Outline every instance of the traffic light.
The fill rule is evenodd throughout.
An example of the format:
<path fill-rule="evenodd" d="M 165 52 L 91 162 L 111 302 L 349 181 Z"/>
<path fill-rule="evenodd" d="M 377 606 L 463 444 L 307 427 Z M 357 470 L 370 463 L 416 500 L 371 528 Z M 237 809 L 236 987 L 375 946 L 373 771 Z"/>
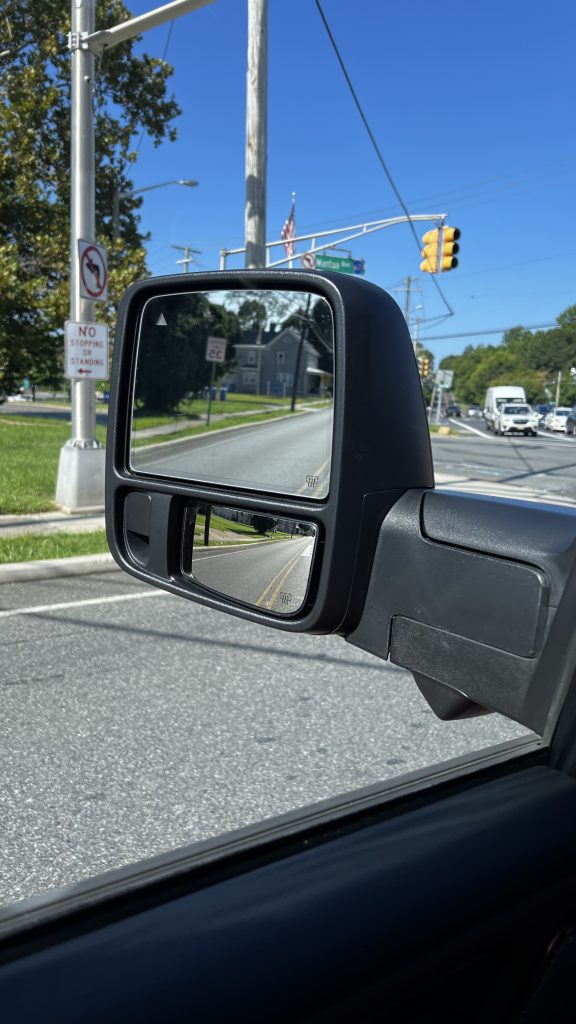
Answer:
<path fill-rule="evenodd" d="M 438 273 L 438 260 L 440 241 L 440 230 L 437 228 L 427 232 L 423 235 L 422 240 L 424 247 L 421 251 L 423 260 L 420 266 L 420 271 L 431 273 Z"/>
<path fill-rule="evenodd" d="M 423 379 L 427 378 L 429 374 L 430 370 L 430 360 L 428 356 L 421 356 L 421 374 Z"/>
<path fill-rule="evenodd" d="M 441 249 L 438 270 L 442 272 L 448 271 L 454 269 L 458 266 L 458 260 L 456 256 L 460 248 L 457 241 L 461 235 L 460 229 L 446 226 L 442 230 L 442 236 Z"/>

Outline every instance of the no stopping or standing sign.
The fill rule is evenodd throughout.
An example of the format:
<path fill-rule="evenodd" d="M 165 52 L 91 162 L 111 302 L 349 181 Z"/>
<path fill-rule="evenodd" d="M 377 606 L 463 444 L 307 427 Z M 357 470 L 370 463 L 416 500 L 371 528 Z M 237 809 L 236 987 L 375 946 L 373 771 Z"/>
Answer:
<path fill-rule="evenodd" d="M 67 321 L 65 325 L 65 376 L 71 379 L 88 380 L 106 380 L 109 374 L 108 365 L 108 329 L 107 325 L 96 323 L 82 323 Z"/>

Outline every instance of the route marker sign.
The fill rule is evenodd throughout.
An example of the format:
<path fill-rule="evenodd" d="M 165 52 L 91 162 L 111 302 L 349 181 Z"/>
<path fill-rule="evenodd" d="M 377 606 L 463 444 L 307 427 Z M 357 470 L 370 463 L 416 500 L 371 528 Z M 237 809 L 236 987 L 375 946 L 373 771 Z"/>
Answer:
<path fill-rule="evenodd" d="M 78 244 L 79 272 L 79 283 L 80 297 L 89 300 L 106 302 L 108 298 L 108 274 L 106 249 L 95 243 L 79 239 Z"/>
<path fill-rule="evenodd" d="M 205 360 L 214 363 L 224 363 L 225 359 L 227 340 L 226 338 L 212 337 L 208 337 L 207 342 Z"/>
<path fill-rule="evenodd" d="M 315 257 L 315 267 L 319 270 L 330 270 L 344 273 L 360 275 L 365 274 L 365 260 L 358 260 L 347 257 L 334 256 L 323 253 L 318 253 Z"/>
<path fill-rule="evenodd" d="M 65 324 L 65 376 L 70 379 L 101 380 L 107 380 L 109 375 L 108 362 L 108 326 L 100 323 L 81 323 L 68 320 Z"/>

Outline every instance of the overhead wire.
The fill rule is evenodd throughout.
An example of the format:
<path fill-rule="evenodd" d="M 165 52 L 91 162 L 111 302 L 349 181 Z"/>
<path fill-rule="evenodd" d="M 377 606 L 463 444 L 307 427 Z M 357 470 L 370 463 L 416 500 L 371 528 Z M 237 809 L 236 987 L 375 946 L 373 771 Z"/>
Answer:
<path fill-rule="evenodd" d="M 417 245 L 420 254 L 421 248 L 421 243 L 416 231 L 408 209 L 395 183 L 372 131 L 351 80 L 323 10 L 320 0 L 314 0 L 333 48 L 360 116 L 385 175 L 408 221 L 409 226 Z M 454 312 L 444 295 L 435 277 L 431 275 L 432 281 L 448 312 L 445 316 L 453 316 Z"/>
<path fill-rule="evenodd" d="M 544 329 L 555 328 L 559 329 L 576 324 L 576 319 L 570 319 L 561 324 L 557 322 L 549 322 L 526 325 L 521 325 L 517 324 L 504 327 L 466 332 L 453 333 L 442 335 L 432 335 L 426 336 L 425 341 L 441 341 L 461 338 L 483 336 L 494 334 L 505 333 L 516 328 L 520 328 L 524 331 L 530 331 Z"/>
<path fill-rule="evenodd" d="M 169 24 L 169 28 L 161 60 L 164 63 L 166 59 L 168 49 L 171 39 L 174 23 L 173 19 Z M 140 136 L 136 149 L 136 156 L 139 153 L 142 143 L 144 137 L 146 133 L 146 129 L 143 127 Z"/>

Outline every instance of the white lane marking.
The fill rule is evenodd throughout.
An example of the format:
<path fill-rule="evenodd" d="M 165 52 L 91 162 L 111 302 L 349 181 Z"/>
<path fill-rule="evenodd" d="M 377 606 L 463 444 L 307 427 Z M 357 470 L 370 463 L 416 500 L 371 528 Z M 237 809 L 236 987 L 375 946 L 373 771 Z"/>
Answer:
<path fill-rule="evenodd" d="M 109 604 L 131 601 L 154 597 L 163 597 L 168 596 L 163 590 L 155 590 L 126 595 L 119 595 L 50 604 L 0 611 L 0 619 L 19 615 L 38 614 L 51 611 Z"/>
<path fill-rule="evenodd" d="M 566 436 L 562 438 L 548 432 L 537 430 L 538 436 L 546 439 L 549 445 L 563 447 L 570 446 L 575 442 Z M 457 420 L 448 420 L 455 425 L 463 428 L 481 437 L 485 440 L 496 443 L 502 439 Z M 522 447 L 533 447 L 535 442 L 525 438 L 522 442 Z M 431 435 L 431 440 L 453 440 L 453 438 L 445 438 L 441 436 L 435 434 Z M 511 434 L 509 439 L 514 438 Z"/>
<path fill-rule="evenodd" d="M 481 431 L 469 425 L 462 422 L 452 419 L 448 421 L 452 423 L 456 426 L 460 426 L 484 438 L 488 437 L 487 436 L 486 431 Z"/>

